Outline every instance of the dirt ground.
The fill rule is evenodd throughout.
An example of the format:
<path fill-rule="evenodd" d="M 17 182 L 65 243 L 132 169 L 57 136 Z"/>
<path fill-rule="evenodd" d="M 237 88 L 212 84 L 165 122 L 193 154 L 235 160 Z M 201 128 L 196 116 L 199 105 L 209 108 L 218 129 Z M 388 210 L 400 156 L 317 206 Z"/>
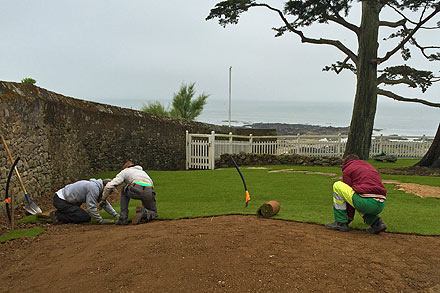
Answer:
<path fill-rule="evenodd" d="M 154 221 L 148 224 L 123 226 L 73 225 L 47 226 L 47 232 L 33 239 L 20 239 L 0 244 L 1 269 L 0 274 L 0 292 L 88 292 L 92 291 L 109 292 L 297 292 L 440 292 L 440 237 L 432 237 L 383 233 L 379 235 L 370 235 L 358 230 L 345 233 L 326 230 L 323 226 L 247 216 L 233 215 L 216 217 L 163 221 Z"/>
<path fill-rule="evenodd" d="M 123 226 L 109 225 L 65 225 L 55 226 L 45 223 L 46 232 L 33 239 L 21 239 L 0 243 L 0 292 L 88 292 L 92 291 L 107 292 L 329 292 L 440 292 L 440 237 L 384 233 L 374 236 L 358 230 L 344 233 L 326 230 L 322 225 L 307 224 L 288 221 L 259 218 L 255 216 L 232 215 L 192 219 L 154 221 L 148 224 Z M 51 209 L 51 196 L 34 200 L 45 212 Z M 0 234 L 7 231 L 6 217 L 0 217 Z M 22 209 L 17 209 L 16 219 L 24 216 Z M 416 186 L 413 191 L 421 190 L 426 194 L 425 186 Z M 30 224 L 19 224 L 18 228 L 34 227 Z M 401 188 L 396 181 L 396 188 Z"/>

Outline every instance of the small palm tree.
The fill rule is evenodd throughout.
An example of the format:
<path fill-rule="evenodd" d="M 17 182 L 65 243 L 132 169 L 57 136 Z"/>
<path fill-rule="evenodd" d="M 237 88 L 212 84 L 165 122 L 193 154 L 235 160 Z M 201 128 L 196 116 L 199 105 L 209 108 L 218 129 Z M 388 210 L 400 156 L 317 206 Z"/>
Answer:
<path fill-rule="evenodd" d="M 189 120 L 193 120 L 200 115 L 203 110 L 204 105 L 206 104 L 206 99 L 210 96 L 203 93 L 198 96 L 195 100 L 192 100 L 195 94 L 195 82 L 188 85 L 183 83 L 178 93 L 173 94 L 172 110 L 170 111 L 170 115 L 173 117 Z"/>
<path fill-rule="evenodd" d="M 148 105 L 142 105 L 141 111 L 152 114 L 168 116 L 170 115 L 169 111 L 165 108 L 166 107 L 159 102 L 157 101 L 155 102 L 146 104 Z"/>

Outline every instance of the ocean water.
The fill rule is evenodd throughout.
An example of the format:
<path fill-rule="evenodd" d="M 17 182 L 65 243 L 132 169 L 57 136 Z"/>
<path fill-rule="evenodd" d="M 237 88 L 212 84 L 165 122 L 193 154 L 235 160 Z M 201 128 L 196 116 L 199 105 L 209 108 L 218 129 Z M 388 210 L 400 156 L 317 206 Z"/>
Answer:
<path fill-rule="evenodd" d="M 280 100 L 256 101 L 243 101 L 232 101 L 231 106 L 231 117 L 232 125 L 240 126 L 246 124 L 261 122 L 272 122 L 298 124 L 305 124 L 325 126 L 344 127 L 350 125 L 353 105 L 353 101 L 345 102 L 329 102 Z M 384 135 L 419 136 L 423 135 L 434 136 L 440 122 L 440 109 L 412 103 L 408 103 L 379 100 L 375 120 L 374 129 L 375 127 L 374 135 Z M 228 101 L 219 101 L 214 100 L 208 102 L 205 106 L 204 110 L 197 120 L 198 121 L 222 125 L 228 125 Z"/>
<path fill-rule="evenodd" d="M 262 122 L 268 123 L 273 122 L 281 123 L 300 124 L 341 127 L 350 126 L 353 102 L 352 100 L 342 102 L 316 101 L 274 100 L 257 101 L 233 99 L 231 105 L 231 121 L 233 126 L 241 126 L 247 124 Z M 421 135 L 434 136 L 440 122 L 440 109 L 414 103 L 391 101 L 379 97 L 374 127 L 377 131 L 373 131 L 373 135 L 380 135 L 421 136 Z M 208 98 L 202 114 L 195 120 L 218 125 L 228 125 L 228 99 L 221 100 Z M 145 102 L 139 99 L 114 99 L 105 101 L 105 103 L 139 110 Z M 168 105 L 167 101 L 162 104 Z"/>

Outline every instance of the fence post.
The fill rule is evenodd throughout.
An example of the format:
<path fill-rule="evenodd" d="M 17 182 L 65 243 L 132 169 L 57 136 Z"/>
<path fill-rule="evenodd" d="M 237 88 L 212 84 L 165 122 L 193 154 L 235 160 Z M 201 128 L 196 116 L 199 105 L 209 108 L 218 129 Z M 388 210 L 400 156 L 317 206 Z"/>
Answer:
<path fill-rule="evenodd" d="M 299 156 L 300 152 L 300 135 L 298 132 L 297 137 L 297 152 L 296 152 Z"/>
<path fill-rule="evenodd" d="M 233 141 L 232 132 L 229 132 L 229 154 L 233 154 Z"/>
<path fill-rule="evenodd" d="M 249 136 L 249 153 L 252 153 L 252 146 L 253 140 L 253 136 L 251 133 Z"/>
<path fill-rule="evenodd" d="M 338 156 L 341 156 L 342 148 L 342 144 L 341 133 L 338 133 L 338 145 L 337 152 Z"/>
<path fill-rule="evenodd" d="M 185 142 L 186 148 L 186 170 L 190 169 L 189 168 L 190 152 L 190 147 L 189 132 L 190 131 L 186 130 L 186 144 Z"/>
<path fill-rule="evenodd" d="M 380 135 L 379 146 L 379 154 L 382 154 L 383 152 L 383 134 Z"/>
<path fill-rule="evenodd" d="M 208 150 L 208 154 L 209 160 L 208 158 L 209 165 L 209 169 L 212 170 L 215 168 L 215 131 L 211 131 L 211 135 L 209 137 Z"/>

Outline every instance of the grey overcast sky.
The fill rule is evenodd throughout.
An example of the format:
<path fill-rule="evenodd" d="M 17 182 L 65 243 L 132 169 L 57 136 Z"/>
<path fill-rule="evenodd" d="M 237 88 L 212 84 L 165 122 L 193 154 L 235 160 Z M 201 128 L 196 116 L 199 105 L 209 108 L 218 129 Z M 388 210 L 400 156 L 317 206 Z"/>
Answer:
<path fill-rule="evenodd" d="M 232 65 L 232 83 L 233 99 L 253 100 L 344 101 L 353 102 L 355 87 L 355 77 L 349 71 L 338 75 L 322 71 L 323 67 L 345 57 L 336 49 L 329 46 L 302 44 L 296 35 L 288 34 L 276 39 L 271 28 L 282 25 L 277 16 L 265 9 L 253 9 L 242 16 L 239 24 L 221 27 L 216 20 L 205 21 L 206 17 L 218 1 L 208 0 L 172 0 L 160 1 L 138 0 L 123 1 L 119 0 L 25 0 L 0 0 L 1 15 L 0 20 L 1 35 L 0 46 L 0 80 L 18 82 L 25 77 L 31 77 L 37 80 L 37 86 L 69 96 L 111 104 L 116 100 L 126 100 L 126 107 L 136 108 L 132 101 L 169 101 L 182 83 L 196 82 L 196 91 L 210 94 L 210 100 L 228 100 L 228 68 Z M 311 37 L 339 38 L 356 51 L 354 34 L 340 32 L 337 28 L 317 26 L 306 30 Z M 399 92 L 440 103 L 440 86 L 435 86 L 422 95 L 405 89 Z M 428 62 L 421 58 L 415 58 L 408 64 L 435 71 L 439 76 L 439 65 Z M 269 1 L 274 6 L 281 8 L 284 1 Z M 355 13 L 350 21 L 359 24 L 359 15 Z M 440 40 L 431 36 L 429 42 Z M 382 56 L 386 48 L 381 48 Z"/>

